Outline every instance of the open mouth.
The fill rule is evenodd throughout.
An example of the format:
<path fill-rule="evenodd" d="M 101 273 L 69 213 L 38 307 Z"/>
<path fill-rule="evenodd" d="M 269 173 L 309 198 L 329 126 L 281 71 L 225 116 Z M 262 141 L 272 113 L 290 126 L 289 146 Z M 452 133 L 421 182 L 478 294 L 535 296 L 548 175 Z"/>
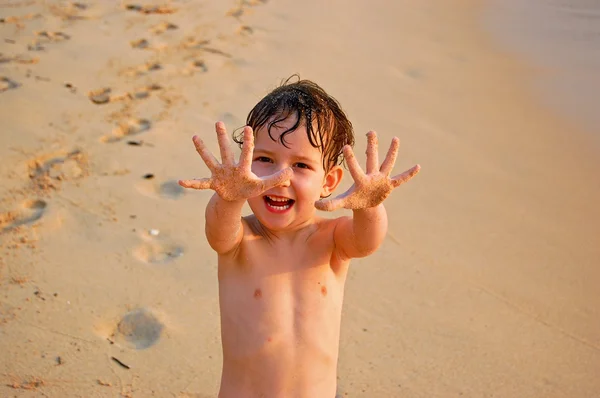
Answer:
<path fill-rule="evenodd" d="M 267 195 L 263 197 L 268 209 L 274 212 L 282 212 L 287 210 L 292 207 L 295 201 L 291 199 L 283 197 L 270 195 Z"/>

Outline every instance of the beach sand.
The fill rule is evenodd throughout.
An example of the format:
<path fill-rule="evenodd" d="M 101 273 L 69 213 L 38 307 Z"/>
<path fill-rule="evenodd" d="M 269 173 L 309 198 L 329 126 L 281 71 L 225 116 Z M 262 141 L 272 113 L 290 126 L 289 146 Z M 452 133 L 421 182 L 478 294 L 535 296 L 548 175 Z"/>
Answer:
<path fill-rule="evenodd" d="M 490 0 L 485 2 L 482 19 L 487 29 L 492 32 L 497 42 L 520 57 L 524 57 L 534 63 L 543 66 L 543 70 L 538 71 L 534 87 L 539 92 L 542 103 L 566 115 L 582 128 L 595 134 L 596 145 L 600 145 L 600 114 L 597 110 L 598 94 L 600 90 L 600 79 L 597 72 L 600 68 L 600 3 L 596 1 L 582 0 Z"/>
<path fill-rule="evenodd" d="M 420 162 L 422 173 L 386 200 L 390 221 L 389 236 L 376 254 L 353 262 L 346 287 L 339 365 L 339 393 L 345 397 L 594 397 L 600 390 L 600 267 L 600 162 L 595 137 L 575 120 L 542 102 L 532 83 L 545 72 L 543 64 L 530 63 L 498 44 L 484 26 L 482 3 L 474 0 L 392 2 L 379 0 L 338 2 L 249 1 L 81 2 L 32 0 L 0 2 L 0 248 L 0 397 L 216 397 L 221 361 L 215 256 L 204 239 L 204 208 L 212 192 L 188 192 L 177 186 L 176 179 L 206 176 L 208 171 L 192 146 L 191 135 L 199 134 L 217 151 L 213 122 L 223 120 L 232 130 L 243 125 L 247 111 L 274 86 L 293 73 L 316 81 L 341 102 L 356 127 L 358 160 L 364 163 L 365 133 L 374 128 L 385 146 L 396 135 L 402 140 L 396 172 Z M 351 184 L 346 174 L 340 193 Z"/>

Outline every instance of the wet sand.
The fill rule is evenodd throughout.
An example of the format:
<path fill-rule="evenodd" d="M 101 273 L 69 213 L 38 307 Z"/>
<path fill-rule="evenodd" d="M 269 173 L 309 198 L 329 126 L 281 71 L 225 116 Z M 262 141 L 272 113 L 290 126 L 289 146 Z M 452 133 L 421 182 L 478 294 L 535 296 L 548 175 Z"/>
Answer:
<path fill-rule="evenodd" d="M 406 4 L 384 1 L 331 3 L 282 1 L 190 2 L 90 4 L 48 1 L 14 2 L 1 5 L 0 119 L 5 132 L 0 137 L 0 396 L 134 396 L 214 397 L 218 388 L 221 360 L 215 256 L 204 239 L 203 214 L 210 192 L 184 192 L 173 181 L 207 174 L 189 139 L 199 133 L 217 150 L 213 129 L 214 120 L 223 120 L 231 127 L 241 127 L 247 112 L 263 94 L 294 72 L 318 82 L 342 103 L 356 128 L 358 161 L 364 162 L 365 132 L 376 129 L 383 144 L 396 135 L 402 140 L 396 171 L 421 163 L 422 173 L 388 199 L 389 234 L 379 252 L 353 263 L 346 289 L 339 368 L 339 392 L 346 397 L 592 397 L 600 388 L 599 282 L 600 188 L 597 177 L 600 166 L 591 130 L 539 99 L 540 67 L 504 47 L 485 27 L 486 10 L 480 1 L 460 0 Z M 340 192 L 351 184 L 347 174 Z"/>

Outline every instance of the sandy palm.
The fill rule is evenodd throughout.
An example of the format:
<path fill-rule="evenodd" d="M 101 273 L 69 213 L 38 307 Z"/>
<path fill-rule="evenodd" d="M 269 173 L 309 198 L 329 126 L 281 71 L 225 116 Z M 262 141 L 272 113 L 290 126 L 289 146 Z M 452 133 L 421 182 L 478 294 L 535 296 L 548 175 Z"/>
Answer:
<path fill-rule="evenodd" d="M 266 177 L 258 177 L 251 171 L 251 167 L 254 147 L 254 138 L 252 129 L 248 126 L 244 128 L 242 149 L 239 162 L 234 162 L 234 156 L 224 123 L 216 122 L 216 129 L 222 161 L 220 164 L 203 142 L 197 135 L 192 138 L 197 151 L 211 171 L 212 176 L 207 178 L 188 180 L 180 180 L 179 183 L 182 187 L 196 189 L 212 189 L 223 199 L 227 201 L 242 200 L 257 196 L 269 189 L 282 183 L 291 178 L 292 174 L 291 168 L 285 169 Z"/>
<path fill-rule="evenodd" d="M 357 210 L 374 207 L 383 202 L 395 188 L 408 181 L 419 172 L 420 166 L 416 165 L 404 172 L 390 179 L 390 175 L 395 163 L 399 146 L 399 139 L 394 137 L 385 159 L 379 168 L 377 137 L 375 132 L 371 131 L 367 134 L 368 139 L 366 167 L 366 174 L 360 167 L 350 146 L 346 145 L 344 149 L 344 156 L 354 183 L 346 192 L 332 199 L 320 200 L 314 203 L 318 210 L 331 211 L 341 208 Z"/>

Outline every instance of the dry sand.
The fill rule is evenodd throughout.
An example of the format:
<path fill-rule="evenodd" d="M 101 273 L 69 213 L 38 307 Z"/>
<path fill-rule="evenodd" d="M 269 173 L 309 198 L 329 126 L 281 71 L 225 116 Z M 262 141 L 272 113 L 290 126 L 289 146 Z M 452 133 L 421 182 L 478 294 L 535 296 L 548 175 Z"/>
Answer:
<path fill-rule="evenodd" d="M 520 57 L 524 57 L 544 66 L 543 74 L 538 72 L 534 86 L 541 95 L 540 99 L 544 104 L 566 114 L 585 129 L 595 133 L 596 142 L 600 144 L 600 114 L 597 103 L 600 90 L 600 77 L 598 73 L 600 69 L 600 2 L 593 0 L 487 0 L 484 5 L 483 18 L 486 28 L 492 32 L 498 43 L 513 51 Z"/>
<path fill-rule="evenodd" d="M 347 397 L 594 397 L 600 390 L 600 216 L 599 149 L 577 123 L 543 107 L 531 90 L 532 79 L 545 70 L 501 51 L 482 28 L 480 2 L 472 0 L 394 2 L 386 1 L 244 1 L 169 1 L 158 3 L 38 1 L 0 1 L 0 119 L 3 129 L 0 140 L 0 396 L 63 397 L 215 397 L 220 373 L 220 348 L 215 255 L 210 251 L 203 234 L 203 212 L 210 192 L 183 192 L 173 181 L 207 174 L 189 139 L 196 132 L 211 141 L 215 119 L 238 128 L 255 102 L 282 79 L 296 72 L 321 84 L 343 104 L 356 127 L 359 159 L 365 149 L 367 129 L 376 129 L 383 144 L 396 134 L 402 140 L 397 172 L 419 162 L 423 172 L 387 200 L 391 224 L 388 239 L 376 254 L 353 263 L 347 284 L 339 367 L 339 391 Z"/>

